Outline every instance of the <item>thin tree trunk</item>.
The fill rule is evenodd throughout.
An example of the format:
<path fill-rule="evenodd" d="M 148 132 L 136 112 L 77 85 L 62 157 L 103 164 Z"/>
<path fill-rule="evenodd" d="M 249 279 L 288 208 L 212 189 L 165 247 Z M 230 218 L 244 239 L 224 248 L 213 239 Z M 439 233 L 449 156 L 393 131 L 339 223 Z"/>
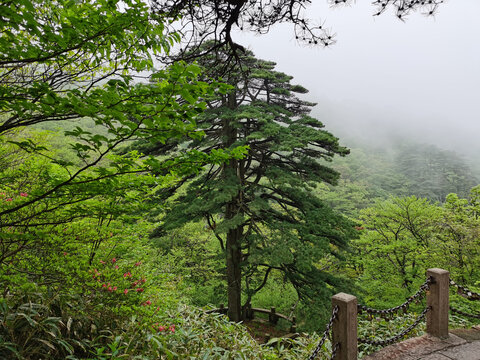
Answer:
<path fill-rule="evenodd" d="M 240 243 L 242 232 L 242 228 L 236 228 L 228 231 L 227 235 L 226 250 L 227 278 L 228 288 L 227 292 L 228 298 L 228 316 L 231 321 L 239 322 L 242 318 L 241 309 L 241 250 Z"/>
<path fill-rule="evenodd" d="M 226 250 L 227 284 L 228 310 L 228 316 L 231 321 L 238 322 L 242 320 L 241 307 L 241 262 L 242 258 L 241 243 L 243 232 L 243 226 L 238 226 L 227 231 Z M 241 212 L 240 205 L 241 189 L 237 194 L 226 206 L 225 219 L 230 220 Z M 231 119 L 225 119 L 224 128 L 224 132 L 226 140 L 225 144 L 227 148 L 234 144 L 237 138 L 237 130 L 231 123 Z M 240 179 L 239 168 L 239 162 L 233 158 L 224 167 L 224 173 L 228 172 L 231 174 L 236 174 Z M 227 105 L 230 109 L 235 109 L 237 105 L 236 103 L 235 92 L 228 94 Z"/>

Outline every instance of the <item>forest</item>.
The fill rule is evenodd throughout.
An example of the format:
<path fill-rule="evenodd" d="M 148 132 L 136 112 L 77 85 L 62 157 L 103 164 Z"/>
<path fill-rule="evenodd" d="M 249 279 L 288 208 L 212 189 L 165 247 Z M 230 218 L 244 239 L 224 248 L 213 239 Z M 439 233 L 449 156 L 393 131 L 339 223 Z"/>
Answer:
<path fill-rule="evenodd" d="M 317 346 L 331 314 L 331 296 L 339 292 L 354 294 L 364 305 L 385 309 L 402 303 L 423 284 L 427 268 L 446 268 L 458 284 L 480 291 L 480 171 L 461 155 L 432 144 L 402 139 L 382 148 L 363 141 L 339 138 L 311 113 L 316 104 L 305 99 L 307 88 L 295 83 L 293 76 L 277 70 L 272 59 L 258 59 L 253 52 L 235 43 L 229 30 L 236 24 L 264 32 L 277 22 L 291 22 L 298 40 L 328 47 L 334 43 L 329 32 L 313 27 L 295 11 L 301 1 L 279 1 L 269 7 L 263 2 L 169 1 L 55 1 L 18 0 L 0 2 L 0 359 L 306 359 Z M 422 299 L 403 317 L 372 324 L 366 316 L 359 321 L 359 332 L 373 339 L 387 336 L 412 323 L 425 304 Z M 272 309 L 286 317 L 273 326 L 264 319 L 246 319 L 249 308 Z M 475 304 L 452 292 L 450 301 L 460 310 L 479 314 Z M 480 321 L 452 315 L 450 321 L 457 327 L 467 327 Z M 397 17 L 423 6 L 411 1 L 411 11 L 387 0 L 384 6 L 396 6 Z M 327 359 L 332 346 L 327 340 L 318 358 Z M 363 344 L 360 357 L 379 348 Z M 222 304 L 226 313 L 211 312 Z M 290 336 L 292 318 L 295 322 L 294 336 Z M 424 326 L 408 335 L 422 334 Z M 184 31 L 173 31 L 180 22 Z M 435 11 L 438 2 L 428 5 Z"/>

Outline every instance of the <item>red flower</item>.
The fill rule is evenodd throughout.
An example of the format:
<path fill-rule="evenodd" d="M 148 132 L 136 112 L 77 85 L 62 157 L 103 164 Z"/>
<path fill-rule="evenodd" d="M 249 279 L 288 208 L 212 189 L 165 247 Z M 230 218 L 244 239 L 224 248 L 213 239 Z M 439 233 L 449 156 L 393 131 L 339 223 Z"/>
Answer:
<path fill-rule="evenodd" d="M 116 258 L 112 258 L 111 262 L 112 260 L 112 263 L 115 263 L 117 261 Z"/>
<path fill-rule="evenodd" d="M 123 277 L 125 278 L 126 277 L 131 277 L 131 273 L 129 272 L 125 273 L 124 273 Z"/>
<path fill-rule="evenodd" d="M 112 292 L 112 290 L 113 292 L 112 287 L 109 286 L 108 289 L 109 292 Z"/>
<path fill-rule="evenodd" d="M 101 264 L 105 264 L 105 261 L 101 260 L 100 261 Z"/>
<path fill-rule="evenodd" d="M 8 198 L 4 200 L 10 202 L 14 200 L 12 198 Z"/>
<path fill-rule="evenodd" d="M 161 325 L 158 329 L 158 331 L 165 331 L 166 329 L 166 327 L 162 326 Z"/>
<path fill-rule="evenodd" d="M 138 292 L 142 292 L 145 290 L 142 288 L 138 288 L 134 291 Z"/>
<path fill-rule="evenodd" d="M 151 301 L 149 300 L 148 300 L 142 305 L 146 306 L 147 305 L 151 305 Z"/>
<path fill-rule="evenodd" d="M 173 333 L 175 333 L 175 325 L 171 325 L 169 328 L 169 330 Z"/>
<path fill-rule="evenodd" d="M 125 296 L 127 294 L 129 290 L 127 289 L 125 289 L 124 292 Z"/>
<path fill-rule="evenodd" d="M 23 192 L 22 193 L 21 191 L 20 196 L 25 197 L 29 196 L 28 195 L 27 193 Z"/>
<path fill-rule="evenodd" d="M 136 263 L 135 262 L 135 266 L 139 266 L 143 263 L 140 261 Z"/>
<path fill-rule="evenodd" d="M 102 283 L 102 287 L 105 288 L 108 286 L 104 283 L 103 285 Z"/>
<path fill-rule="evenodd" d="M 141 281 L 143 282 L 141 283 L 145 283 L 146 281 L 146 279 L 144 277 Z"/>
<path fill-rule="evenodd" d="M 117 265 L 115 265 L 115 269 L 119 269 L 119 266 Z"/>
<path fill-rule="evenodd" d="M 117 290 L 117 286 L 114 286 L 113 289 L 113 291 L 116 291 Z"/>

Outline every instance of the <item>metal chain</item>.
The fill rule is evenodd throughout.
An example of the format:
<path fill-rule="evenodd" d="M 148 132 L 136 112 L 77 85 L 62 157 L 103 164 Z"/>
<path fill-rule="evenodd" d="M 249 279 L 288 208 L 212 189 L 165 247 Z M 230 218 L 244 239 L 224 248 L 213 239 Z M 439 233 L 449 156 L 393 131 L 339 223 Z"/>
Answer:
<path fill-rule="evenodd" d="M 333 324 L 333 322 L 336 318 L 339 310 L 338 306 L 335 306 L 332 312 L 332 314 L 321 339 L 319 343 L 313 352 L 308 359 L 309 360 L 314 360 L 317 356 L 327 337 L 330 331 Z M 332 360 L 337 350 L 338 344 L 336 344 L 334 349 L 332 352 Z"/>
<path fill-rule="evenodd" d="M 480 300 L 480 294 L 472 291 L 465 287 L 456 283 L 455 281 L 450 278 L 450 286 L 452 286 L 456 288 L 458 293 L 463 296 L 470 300 Z"/>
<path fill-rule="evenodd" d="M 340 346 L 340 344 L 339 343 L 335 343 L 334 348 L 333 346 L 332 353 L 330 359 L 331 360 L 335 359 L 337 351 Z"/>
<path fill-rule="evenodd" d="M 376 314 L 385 315 L 395 313 L 402 309 L 405 314 L 407 311 L 409 306 L 413 301 L 417 301 L 417 302 L 423 298 L 430 285 L 433 281 L 433 277 L 429 277 L 419 288 L 419 289 L 416 293 L 409 297 L 408 297 L 406 301 L 400 305 L 387 309 L 376 309 L 368 307 L 364 305 L 359 304 L 357 307 L 357 313 L 361 314 L 364 310 L 368 314 Z"/>
<path fill-rule="evenodd" d="M 461 315 L 473 318 L 480 319 L 480 314 L 470 314 L 457 309 L 451 306 L 450 305 L 450 310 L 453 312 L 458 314 Z"/>
<path fill-rule="evenodd" d="M 359 338 L 357 342 L 367 344 L 374 345 L 379 345 L 383 346 L 394 343 L 402 338 L 410 332 L 425 318 L 426 314 L 431 308 L 430 306 L 427 306 L 417 318 L 414 323 L 413 323 L 398 334 L 390 338 L 383 340 L 370 340 L 363 338 Z"/>

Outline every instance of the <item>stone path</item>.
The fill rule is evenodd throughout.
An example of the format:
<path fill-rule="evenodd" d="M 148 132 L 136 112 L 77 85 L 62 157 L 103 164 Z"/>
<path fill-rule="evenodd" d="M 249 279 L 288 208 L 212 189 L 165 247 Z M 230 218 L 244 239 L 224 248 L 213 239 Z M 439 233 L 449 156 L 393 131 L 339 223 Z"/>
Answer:
<path fill-rule="evenodd" d="M 375 353 L 363 358 L 366 360 L 480 360 L 480 327 L 477 326 L 471 329 L 451 329 L 449 338 L 441 340 L 429 335 L 409 339 L 400 343 L 386 347 Z"/>

